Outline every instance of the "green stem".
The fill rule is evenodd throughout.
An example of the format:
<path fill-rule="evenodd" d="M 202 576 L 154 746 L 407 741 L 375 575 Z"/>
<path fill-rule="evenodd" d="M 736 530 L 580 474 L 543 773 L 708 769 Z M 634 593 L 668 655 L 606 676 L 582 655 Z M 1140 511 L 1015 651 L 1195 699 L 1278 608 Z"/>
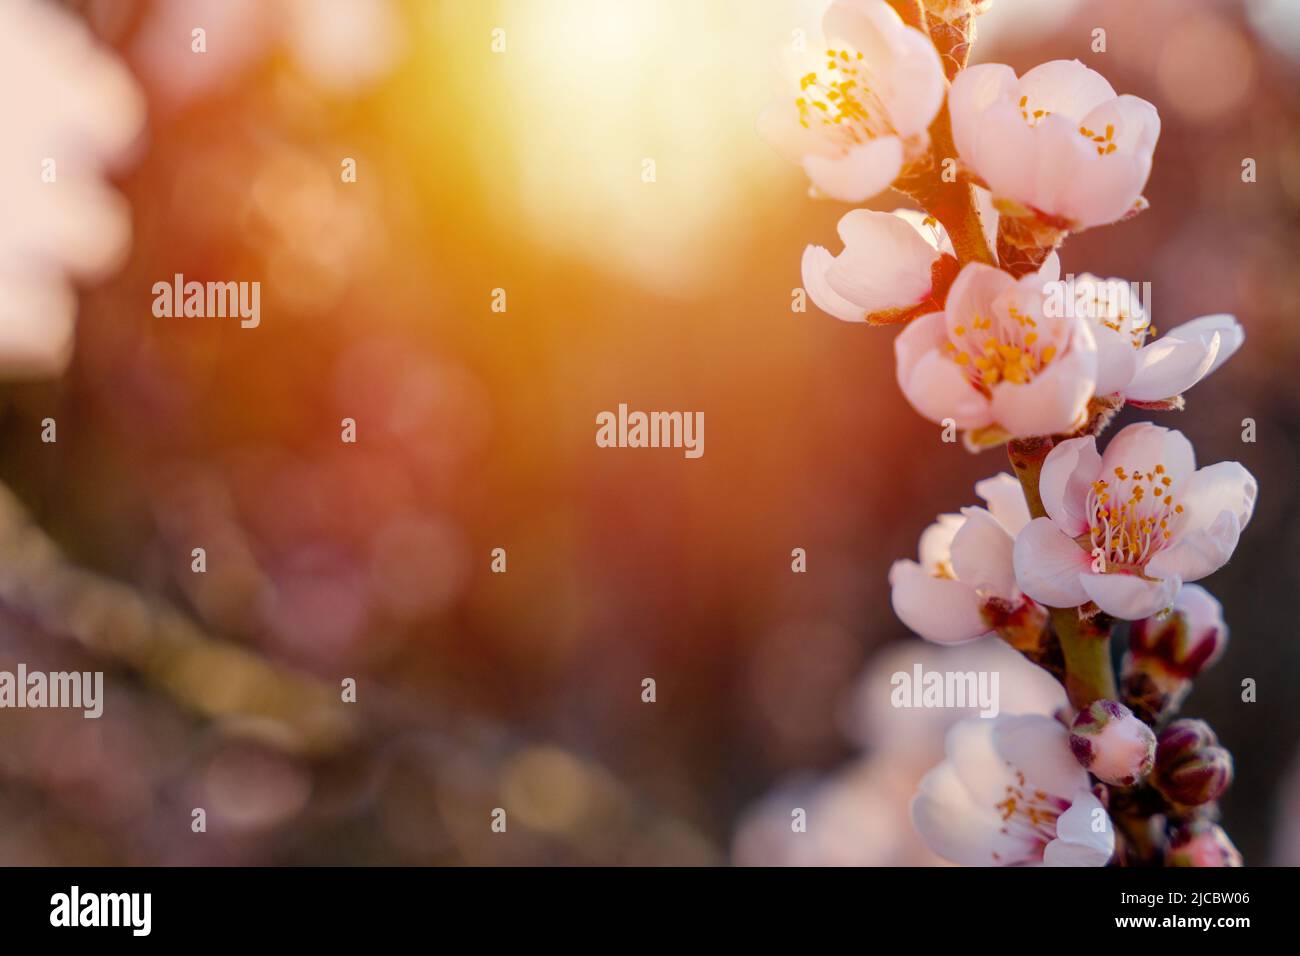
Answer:
<path fill-rule="evenodd" d="M 1065 687 L 1071 704 L 1079 711 L 1099 699 L 1115 699 L 1118 695 L 1110 655 L 1110 628 L 1100 628 L 1090 620 L 1080 618 L 1077 608 L 1053 608 L 1051 612 L 1052 626 L 1060 642 L 1065 663 Z"/>

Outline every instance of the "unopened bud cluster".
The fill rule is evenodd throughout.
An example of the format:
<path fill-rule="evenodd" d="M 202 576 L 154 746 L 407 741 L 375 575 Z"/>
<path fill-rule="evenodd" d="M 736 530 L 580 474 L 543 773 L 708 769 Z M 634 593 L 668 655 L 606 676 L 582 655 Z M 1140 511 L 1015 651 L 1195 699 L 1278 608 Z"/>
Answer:
<path fill-rule="evenodd" d="M 1156 750 L 1155 770 L 1151 782 L 1169 802 L 1184 807 L 1199 807 L 1216 801 L 1232 782 L 1233 762 L 1230 753 L 1220 745 L 1210 726 L 1201 720 L 1182 719 L 1172 723 L 1160 734 Z"/>

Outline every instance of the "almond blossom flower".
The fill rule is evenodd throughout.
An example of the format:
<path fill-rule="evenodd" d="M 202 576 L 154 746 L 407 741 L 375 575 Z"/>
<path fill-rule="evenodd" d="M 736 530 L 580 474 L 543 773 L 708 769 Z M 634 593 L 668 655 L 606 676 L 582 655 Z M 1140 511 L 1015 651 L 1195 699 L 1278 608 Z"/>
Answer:
<path fill-rule="evenodd" d="M 949 730 L 946 741 L 946 760 L 923 777 L 911 809 L 913 822 L 925 843 L 942 856 L 960 864 L 976 866 L 1003 865 L 1104 866 L 1115 850 L 1115 836 L 1112 824 L 1090 786 L 1088 777 L 1069 750 L 1067 730 L 1054 719 L 1036 714 L 960 721 Z"/>
<path fill-rule="evenodd" d="M 1120 279 L 1102 279 L 1086 274 L 1054 284 L 1048 291 L 1048 312 L 1072 311 L 1090 320 L 1098 351 L 1097 394 L 1101 396 L 1117 395 L 1138 405 L 1169 405 L 1188 389 L 1220 367 L 1241 347 L 1245 333 L 1232 315 L 1223 314 L 1203 316 L 1173 328 L 1154 341 L 1146 341 L 1157 332 L 1130 284 Z"/>
<path fill-rule="evenodd" d="M 1014 567 L 1019 586 L 1027 595 L 1049 606 L 1067 608 L 1094 602 L 1102 611 L 1122 619 L 1137 620 L 1170 606 L 1182 583 L 1207 576 L 1226 564 L 1253 512 L 1257 488 L 1255 478 L 1238 462 L 1223 462 L 1197 470 L 1191 444 L 1180 432 L 1141 422 L 1122 429 L 1099 455 L 1093 436 L 1070 439 L 1054 447 L 1044 460 L 1039 488 L 1047 517 L 1033 519 L 1021 532 L 1014 545 Z"/>
<path fill-rule="evenodd" d="M 897 379 L 906 398 L 921 415 L 941 425 L 948 418 L 967 433 L 967 443 L 976 446 L 1018 437 L 1073 431 L 1085 423 L 1089 399 L 1094 395 L 1097 366 L 1096 345 L 1088 323 L 1074 315 L 1048 315 L 1044 309 L 1045 285 L 1056 278 L 1045 270 L 1016 279 L 998 269 L 979 263 L 967 263 L 949 289 L 945 311 L 921 316 L 906 327 L 895 340 Z"/>
<path fill-rule="evenodd" d="M 844 321 L 883 324 L 907 321 L 919 311 L 938 307 L 935 297 L 943 291 L 956 273 L 956 259 L 945 231 L 935 218 L 904 208 L 891 213 L 859 209 L 842 216 L 837 228 L 845 249 L 835 257 L 822 246 L 807 245 L 802 262 L 802 282 L 811 300 L 822 310 Z"/>
<path fill-rule="evenodd" d="M 987 63 L 963 69 L 954 79 L 948 99 L 956 147 L 964 164 L 990 188 L 1005 209 L 1019 207 L 1073 232 L 1119 220 L 1140 208 L 1160 127 L 1158 112 L 1149 102 L 1131 95 L 1118 96 L 1104 77 L 1077 61 L 1056 60 L 1036 66 L 1019 79 L 1009 66 Z"/>
<path fill-rule="evenodd" d="M 943 104 L 946 80 L 939 56 L 928 36 L 906 25 L 886 0 L 835 0 L 822 19 L 826 43 L 824 56 L 801 67 L 798 92 L 770 107 L 759 117 L 759 131 L 780 153 L 801 164 L 816 190 L 836 200 L 862 202 L 889 188 L 907 164 L 923 155 L 928 146 L 928 129 Z"/>
<path fill-rule="evenodd" d="M 896 560 L 889 573 L 892 605 L 900 620 L 921 637 L 936 643 L 951 644 L 975 640 L 993 630 L 982 611 L 992 599 L 1001 602 L 1003 608 L 1032 618 L 1040 610 L 1023 596 L 1016 584 L 1012 560 L 1013 541 L 1031 518 L 1019 481 L 1004 472 L 976 484 L 976 493 L 987 502 L 989 508 L 967 507 L 959 514 L 943 514 L 920 535 L 919 561 Z"/>
<path fill-rule="evenodd" d="M 92 281 L 115 269 L 130 240 L 129 212 L 125 201 L 103 181 L 104 170 L 123 155 L 137 136 L 144 119 L 144 99 L 129 73 L 111 53 L 95 43 L 85 24 L 56 5 L 20 0 L 5 5 L 5 26 L 0 31 L 0 124 L 6 140 L 0 155 L 0 345 L 0 368 L 7 374 L 40 376 L 60 373 L 70 357 L 77 303 L 69 277 Z"/>

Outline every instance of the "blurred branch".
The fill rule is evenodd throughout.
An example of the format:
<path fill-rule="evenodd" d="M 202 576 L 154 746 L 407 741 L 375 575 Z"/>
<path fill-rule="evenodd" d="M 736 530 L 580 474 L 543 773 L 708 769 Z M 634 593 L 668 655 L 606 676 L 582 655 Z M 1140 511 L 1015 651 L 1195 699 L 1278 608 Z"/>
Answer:
<path fill-rule="evenodd" d="M 52 635 L 70 637 L 92 654 L 132 670 L 183 707 L 209 719 L 228 718 L 270 721 L 292 738 L 282 742 L 307 753 L 329 752 L 345 746 L 355 735 L 355 722 L 340 697 L 339 689 L 266 661 L 249 651 L 213 639 L 186 615 L 159 599 L 143 597 L 129 586 L 70 564 L 54 541 L 39 527 L 9 489 L 0 484 L 0 600 L 14 612 L 28 618 Z"/>

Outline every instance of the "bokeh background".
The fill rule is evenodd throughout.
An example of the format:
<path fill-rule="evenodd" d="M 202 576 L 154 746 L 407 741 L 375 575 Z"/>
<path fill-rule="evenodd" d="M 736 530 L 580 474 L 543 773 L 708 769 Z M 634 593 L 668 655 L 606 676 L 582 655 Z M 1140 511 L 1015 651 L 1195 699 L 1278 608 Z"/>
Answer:
<path fill-rule="evenodd" d="M 971 456 L 914 415 L 894 386 L 891 333 L 790 311 L 804 244 L 831 244 L 842 205 L 808 199 L 804 181 L 753 133 L 793 29 L 815 32 L 824 3 L 775 0 L 83 0 L 61 3 L 124 62 L 147 98 L 146 128 L 113 179 L 132 210 L 131 248 L 116 274 L 82 290 L 73 361 L 63 376 L 0 386 L 0 667 L 105 669 L 109 696 L 101 721 L 57 711 L 0 711 L 0 863 L 56 863 L 930 863 L 905 821 L 912 784 L 941 752 L 941 721 L 886 708 L 889 672 L 940 659 L 891 614 L 885 573 L 936 513 L 972 503 L 972 483 L 1007 466 L 997 451 Z M 1300 863 L 1299 561 L 1300 331 L 1300 5 L 1292 0 L 998 0 L 980 23 L 974 59 L 1027 67 L 1074 56 L 1158 107 L 1164 123 L 1145 214 L 1074 238 L 1062 250 L 1063 269 L 1151 282 L 1157 326 L 1230 310 L 1248 330 L 1245 349 L 1163 421 L 1186 430 L 1204 462 L 1238 458 L 1260 478 L 1260 505 L 1232 564 L 1205 583 L 1224 603 L 1232 635 L 1227 657 L 1200 681 L 1184 712 L 1210 720 L 1238 761 L 1224 823 L 1250 863 Z M 594 416 L 618 405 L 705 412 L 705 455 L 596 448 Z M 153 282 L 186 279 L 262 281 L 262 326 L 151 315 Z M 766 836 L 801 804 L 836 822 L 797 850 Z M 340 443 L 340 418 L 358 421 L 358 443 Z M 358 681 L 358 703 L 339 702 L 342 678 Z M 191 833 L 191 808 L 207 809 L 208 833 Z M 207 54 L 190 52 L 192 27 L 207 29 Z M 807 549 L 808 573 L 790 573 L 793 547 Z M 490 832 L 494 807 L 508 810 L 508 834 Z M 206 547 L 208 572 L 192 574 L 190 551 Z M 357 183 L 339 181 L 343 157 L 356 158 Z M 57 419 L 57 444 L 40 442 L 43 418 Z M 496 547 L 507 549 L 508 573 L 488 570 Z M 1243 678 L 1258 681 L 1258 702 L 1240 701 Z M 1240 180 L 1245 157 L 1257 160 L 1258 182 Z M 656 703 L 641 702 L 643 678 L 657 681 Z M 1242 419 L 1257 422 L 1258 441 L 1241 442 Z M 1106 53 L 1090 50 L 1095 27 L 1107 31 Z M 493 289 L 505 289 L 507 312 L 492 312 Z"/>

